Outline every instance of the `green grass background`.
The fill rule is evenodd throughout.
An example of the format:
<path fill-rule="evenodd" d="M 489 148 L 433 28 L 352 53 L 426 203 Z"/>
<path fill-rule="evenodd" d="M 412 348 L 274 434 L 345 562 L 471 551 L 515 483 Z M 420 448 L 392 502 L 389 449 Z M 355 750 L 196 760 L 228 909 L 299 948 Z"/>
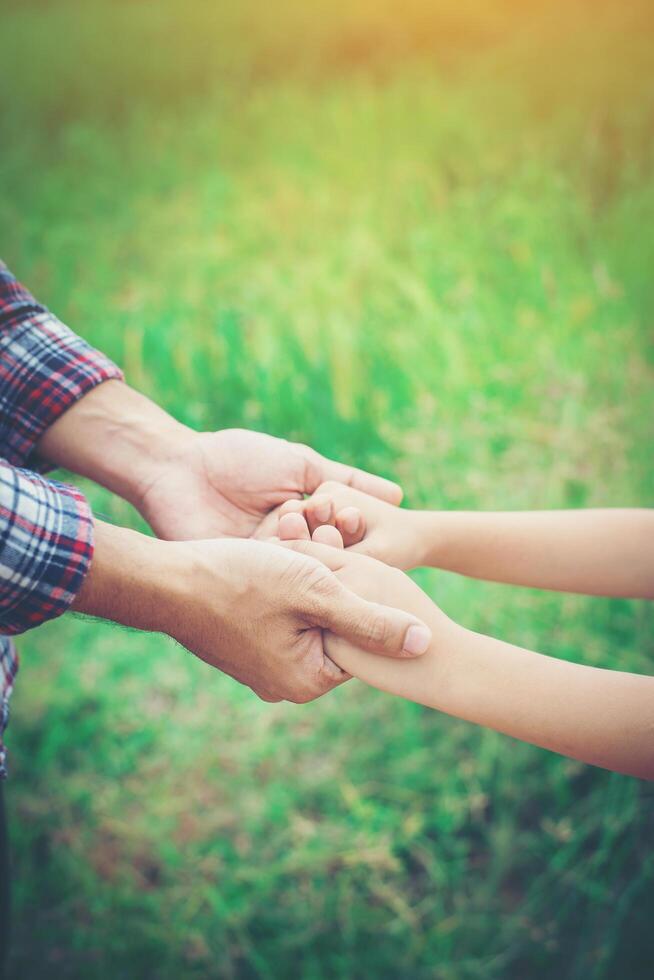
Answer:
<path fill-rule="evenodd" d="M 436 0 L 225 2 L 4 0 L 0 23 L 0 255 L 61 317 L 124 366 L 130 382 L 197 427 L 249 426 L 309 442 L 319 450 L 402 480 L 412 506 L 499 508 L 654 504 L 654 85 L 652 72 L 654 16 L 650 3 Z M 651 977 L 654 878 L 652 789 L 644 783 L 595 770 L 350 683 L 312 706 L 268 705 L 162 639 L 67 617 L 24 637 L 10 736 L 13 775 L 7 787 L 16 873 L 13 971 L 16 978 L 405 978 L 449 980 Z M 558 596 L 465 581 L 433 571 L 419 580 L 450 615 L 471 627 L 583 663 L 652 672 L 654 616 L 645 603 Z M 136 523 L 128 506 L 86 486 L 96 509 L 119 522 Z"/>

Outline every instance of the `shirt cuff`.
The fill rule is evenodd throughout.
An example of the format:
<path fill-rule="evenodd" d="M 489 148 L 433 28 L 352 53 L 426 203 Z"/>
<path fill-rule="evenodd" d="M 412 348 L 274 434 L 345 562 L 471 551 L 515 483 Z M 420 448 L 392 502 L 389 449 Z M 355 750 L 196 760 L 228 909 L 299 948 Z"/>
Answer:
<path fill-rule="evenodd" d="M 59 616 L 68 609 L 81 587 L 93 557 L 93 522 L 91 510 L 83 494 L 74 487 L 48 480 L 34 473 L 16 468 L 0 459 L 0 633 L 7 635 L 18 634 Z"/>
<path fill-rule="evenodd" d="M 38 302 L 0 260 L 0 444 L 3 448 L 3 455 L 14 465 L 46 470 L 53 467 L 36 456 L 33 449 L 40 437 L 57 418 L 95 386 L 109 379 L 123 379 L 122 373 L 114 363 L 75 334 Z"/>

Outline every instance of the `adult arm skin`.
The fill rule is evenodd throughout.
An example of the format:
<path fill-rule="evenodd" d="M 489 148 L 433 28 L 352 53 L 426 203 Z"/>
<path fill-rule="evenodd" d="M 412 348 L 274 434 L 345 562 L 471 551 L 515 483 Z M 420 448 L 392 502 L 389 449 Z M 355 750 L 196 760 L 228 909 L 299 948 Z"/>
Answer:
<path fill-rule="evenodd" d="M 167 549 L 151 539 L 95 522 L 82 494 L 23 469 L 61 465 L 97 481 L 131 500 L 161 538 L 195 540 L 225 535 L 251 537 L 264 515 L 283 499 L 311 492 L 327 474 L 398 503 L 402 493 L 397 485 L 324 458 L 306 447 L 256 433 L 234 430 L 196 434 L 123 383 L 120 370 L 39 304 L 0 261 L 0 353 L 3 357 L 0 390 L 0 440 L 4 466 L 0 481 L 3 533 L 1 555 L 3 632 L 19 633 L 64 612 L 70 607 L 136 626 L 170 633 L 199 655 L 242 680 L 268 699 L 306 700 L 332 688 L 344 675 L 325 657 L 319 626 L 349 635 L 360 634 L 360 645 L 394 656 L 420 655 L 430 640 L 429 630 L 405 613 L 361 603 L 316 563 L 288 563 L 281 550 L 258 542 L 198 541 L 197 547 Z M 13 677 L 15 659 L 0 664 Z"/>
<path fill-rule="evenodd" d="M 537 588 L 595 595 L 654 599 L 654 509 L 604 509 L 522 512 L 456 512 L 399 510 L 351 489 L 327 482 L 310 501 L 290 501 L 279 510 L 282 516 L 300 510 L 306 521 L 305 536 L 321 523 L 334 522 L 354 551 L 372 556 L 402 569 L 429 565 L 475 578 Z M 280 523 L 280 537 L 298 536 L 297 516 Z"/>
<path fill-rule="evenodd" d="M 198 539 L 224 535 L 247 537 L 254 535 L 265 515 L 286 500 L 311 493 L 326 479 L 337 480 L 392 504 L 400 503 L 402 490 L 390 481 L 323 457 L 309 447 L 256 432 L 236 429 L 198 433 L 176 421 L 152 401 L 119 380 L 109 380 L 93 389 L 65 412 L 45 432 L 35 447 L 40 458 L 85 476 L 125 498 L 139 510 L 159 537 L 170 539 Z"/>
<path fill-rule="evenodd" d="M 413 614 L 361 600 L 319 561 L 270 543 L 248 540 L 220 539 L 171 543 L 95 520 L 93 560 L 71 609 L 133 627 L 170 635 L 202 659 L 245 684 L 265 700 L 310 701 L 348 678 L 324 653 L 322 630 L 328 629 L 371 651 L 391 656 L 410 657 L 424 652 L 432 635 Z"/>
<path fill-rule="evenodd" d="M 360 595 L 383 603 L 391 594 L 398 605 L 418 616 L 430 626 L 433 638 L 429 651 L 417 661 L 402 663 L 373 657 L 338 638 L 326 635 L 325 647 L 330 657 L 350 674 L 382 690 L 576 759 L 641 778 L 654 779 L 654 677 L 584 666 L 537 653 L 470 631 L 452 621 L 403 573 L 375 560 L 304 541 L 291 546 L 326 562 L 340 579 Z"/>

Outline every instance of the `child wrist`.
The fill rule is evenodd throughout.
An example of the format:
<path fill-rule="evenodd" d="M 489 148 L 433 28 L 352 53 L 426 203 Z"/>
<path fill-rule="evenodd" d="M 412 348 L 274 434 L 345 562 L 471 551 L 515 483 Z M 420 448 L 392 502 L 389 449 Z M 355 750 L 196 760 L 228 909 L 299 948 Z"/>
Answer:
<path fill-rule="evenodd" d="M 430 530 L 427 512 L 411 510 L 405 512 L 406 518 L 406 528 L 408 532 L 409 542 L 408 556 L 410 560 L 407 565 L 414 568 L 426 566 L 431 563 L 432 542 L 430 538 Z"/>

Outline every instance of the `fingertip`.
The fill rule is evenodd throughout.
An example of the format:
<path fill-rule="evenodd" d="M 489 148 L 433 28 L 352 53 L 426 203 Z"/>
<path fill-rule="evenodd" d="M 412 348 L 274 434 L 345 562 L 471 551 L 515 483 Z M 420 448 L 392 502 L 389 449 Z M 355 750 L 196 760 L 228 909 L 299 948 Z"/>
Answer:
<path fill-rule="evenodd" d="M 344 545 L 343 537 L 338 529 L 331 525 L 321 525 L 315 529 L 310 539 L 315 543 L 326 545 L 334 548 L 343 549 Z"/>
<path fill-rule="evenodd" d="M 360 510 L 357 507 L 349 506 L 338 512 L 336 516 L 336 525 L 342 536 L 346 547 L 359 543 L 366 533 L 366 527 L 365 520 Z"/>
<path fill-rule="evenodd" d="M 389 481 L 389 492 L 391 495 L 389 502 L 397 506 L 398 506 L 402 503 L 404 496 L 403 488 L 399 485 Z"/>
<path fill-rule="evenodd" d="M 354 473 L 351 485 L 354 488 L 395 506 L 399 505 L 403 498 L 403 490 L 398 484 L 385 478 L 368 473 L 364 471 L 359 470 Z"/>
<path fill-rule="evenodd" d="M 308 526 L 303 514 L 295 512 L 290 512 L 281 516 L 279 522 L 279 538 L 284 541 L 293 540 L 310 540 L 311 537 Z"/>
<path fill-rule="evenodd" d="M 430 647 L 432 640 L 432 635 L 431 630 L 426 626 L 419 623 L 409 626 L 405 634 L 402 651 L 405 656 L 413 658 L 424 655 Z"/>
<path fill-rule="evenodd" d="M 312 498 L 305 502 L 305 511 L 310 528 L 314 530 L 321 525 L 330 524 L 333 520 L 333 502 L 329 496 L 317 494 Z"/>
<path fill-rule="evenodd" d="M 392 505 L 399 506 L 403 499 L 404 493 L 402 487 L 392 481 L 383 479 L 384 488 L 383 489 L 384 496 L 382 498 Z"/>

